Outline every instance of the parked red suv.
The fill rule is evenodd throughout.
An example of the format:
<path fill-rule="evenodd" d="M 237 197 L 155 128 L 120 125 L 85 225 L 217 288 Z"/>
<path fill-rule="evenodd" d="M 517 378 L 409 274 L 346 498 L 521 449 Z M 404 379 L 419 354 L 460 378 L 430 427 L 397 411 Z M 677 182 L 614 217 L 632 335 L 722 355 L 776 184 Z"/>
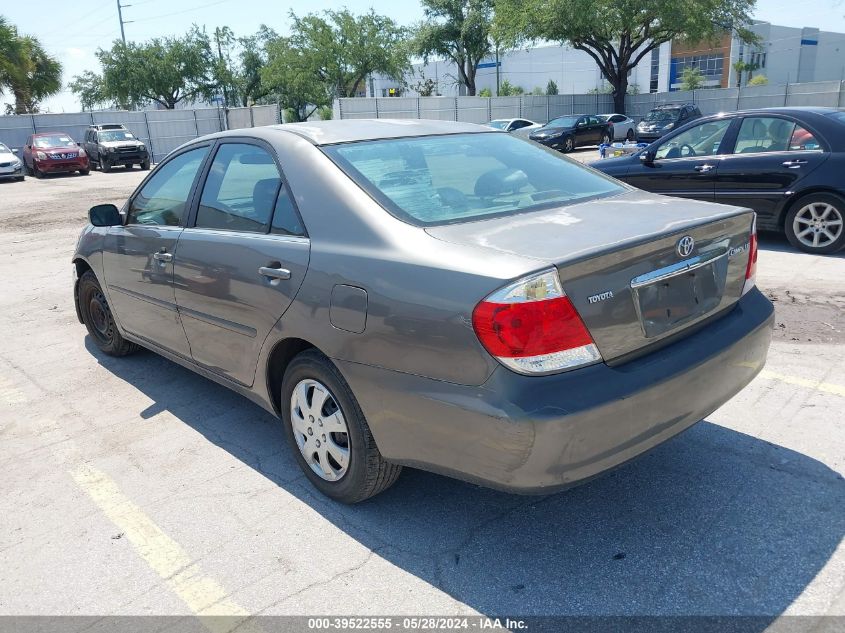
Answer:
<path fill-rule="evenodd" d="M 38 178 L 47 173 L 64 173 L 78 171 L 83 175 L 87 175 L 90 170 L 89 160 L 85 151 L 67 134 L 58 132 L 33 134 L 29 137 L 23 149 L 23 158 L 26 171 Z"/>

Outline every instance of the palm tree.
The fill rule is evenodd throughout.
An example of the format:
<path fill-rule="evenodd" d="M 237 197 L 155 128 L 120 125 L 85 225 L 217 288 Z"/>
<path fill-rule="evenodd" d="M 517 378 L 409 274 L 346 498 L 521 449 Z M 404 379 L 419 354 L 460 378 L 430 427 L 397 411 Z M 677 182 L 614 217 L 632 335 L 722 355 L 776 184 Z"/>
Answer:
<path fill-rule="evenodd" d="M 8 90 L 15 98 L 14 114 L 37 113 L 40 101 L 59 92 L 61 88 L 62 66 L 57 59 L 48 54 L 36 38 L 29 36 L 20 36 L 14 28 L 7 23 L 5 19 L 0 18 L 0 92 Z"/>

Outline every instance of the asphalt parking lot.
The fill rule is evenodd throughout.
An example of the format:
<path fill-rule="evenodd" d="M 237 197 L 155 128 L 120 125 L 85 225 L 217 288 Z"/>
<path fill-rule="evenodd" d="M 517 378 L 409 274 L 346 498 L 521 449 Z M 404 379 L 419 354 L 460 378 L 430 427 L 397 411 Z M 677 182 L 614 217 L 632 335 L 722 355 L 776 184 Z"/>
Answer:
<path fill-rule="evenodd" d="M 364 504 L 347 508 L 320 497 L 300 473 L 276 420 L 244 399 L 148 351 L 119 360 L 102 355 L 88 339 L 73 310 L 70 256 L 91 204 L 121 203 L 146 173 L 136 170 L 0 184 L 0 480 L 0 615 L 372 614 L 377 615 L 765 615 L 845 615 L 845 254 L 819 258 L 794 251 L 781 236 L 762 235 L 757 284 L 776 302 L 776 328 L 767 368 L 747 389 L 699 424 L 640 459 L 576 489 L 546 497 L 516 497 L 407 468 L 395 487 Z M 574 155 L 592 161 L 595 148 Z"/>

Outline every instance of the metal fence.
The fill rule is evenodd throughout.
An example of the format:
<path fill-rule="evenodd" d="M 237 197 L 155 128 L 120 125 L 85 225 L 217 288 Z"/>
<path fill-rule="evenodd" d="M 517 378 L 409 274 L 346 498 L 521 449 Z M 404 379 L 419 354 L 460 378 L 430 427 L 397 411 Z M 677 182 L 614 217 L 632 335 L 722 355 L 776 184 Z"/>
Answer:
<path fill-rule="evenodd" d="M 614 108 L 612 96 L 605 94 L 578 94 L 570 95 L 499 97 L 413 97 L 391 98 L 345 98 L 334 102 L 334 118 L 414 118 L 447 120 L 480 123 L 499 118 L 525 118 L 544 123 L 556 117 L 571 114 L 612 112 Z M 754 108 L 786 106 L 817 106 L 845 108 L 845 80 L 811 83 L 776 85 L 632 95 L 626 97 L 626 113 L 634 119 L 642 118 L 655 105 L 672 102 L 694 102 L 706 114 Z"/>
<path fill-rule="evenodd" d="M 64 132 L 77 141 L 83 141 L 85 129 L 91 125 L 122 123 L 140 140 L 149 147 L 154 162 L 158 162 L 175 148 L 188 141 L 203 135 L 224 130 L 276 124 L 281 122 L 278 104 L 230 109 L 210 108 L 132 112 L 126 111 L 102 111 L 73 113 L 0 116 L 0 141 L 13 149 L 21 149 L 29 135 L 41 132 Z"/>

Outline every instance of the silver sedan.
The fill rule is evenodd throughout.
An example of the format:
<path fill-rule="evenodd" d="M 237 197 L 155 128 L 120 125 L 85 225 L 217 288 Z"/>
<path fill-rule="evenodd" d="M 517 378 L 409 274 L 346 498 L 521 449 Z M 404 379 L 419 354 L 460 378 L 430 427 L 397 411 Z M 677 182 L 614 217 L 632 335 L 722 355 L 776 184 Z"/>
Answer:
<path fill-rule="evenodd" d="M 396 480 L 403 465 L 421 468 L 515 492 L 546 493 L 573 485 L 639 455 L 699 421 L 743 388 L 763 368 L 771 336 L 773 305 L 755 288 L 756 236 L 753 213 L 744 208 L 668 198 L 639 191 L 546 148 L 482 126 L 439 121 L 341 120 L 233 130 L 198 138 L 171 153 L 121 206 L 94 206 L 73 258 L 77 313 L 98 353 L 123 356 L 145 347 L 245 396 L 280 418 L 299 466 L 318 490 L 348 504 L 382 492 Z"/>

